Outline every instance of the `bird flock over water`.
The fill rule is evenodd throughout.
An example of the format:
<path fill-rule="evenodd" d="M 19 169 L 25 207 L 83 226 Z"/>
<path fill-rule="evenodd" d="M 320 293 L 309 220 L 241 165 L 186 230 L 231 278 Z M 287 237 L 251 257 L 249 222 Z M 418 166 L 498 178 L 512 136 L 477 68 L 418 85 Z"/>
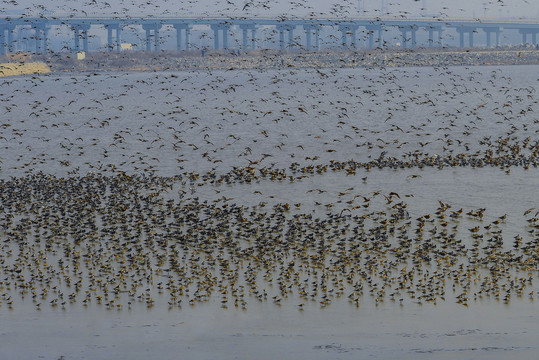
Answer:
<path fill-rule="evenodd" d="M 37 310 L 49 307 L 67 310 L 91 306 L 117 310 L 161 306 L 177 310 L 208 303 L 219 307 L 245 309 L 258 302 L 297 307 L 298 311 L 344 301 L 355 307 L 395 303 L 399 306 L 424 305 L 452 301 L 464 306 L 490 301 L 535 301 L 539 250 L 539 206 L 535 209 L 536 193 L 529 194 L 531 205 L 518 214 L 446 198 L 431 198 L 432 209 L 413 202 L 422 192 L 410 193 L 414 183 L 451 169 L 474 178 L 468 171 L 491 171 L 510 184 L 515 176 L 537 171 L 539 151 L 536 83 L 520 79 L 517 69 L 472 68 L 430 69 L 300 69 L 248 71 L 214 71 L 125 74 L 56 75 L 12 78 L 0 82 L 0 103 L 3 110 L 0 138 L 2 168 L 0 174 L 0 312 L 30 304 Z"/>

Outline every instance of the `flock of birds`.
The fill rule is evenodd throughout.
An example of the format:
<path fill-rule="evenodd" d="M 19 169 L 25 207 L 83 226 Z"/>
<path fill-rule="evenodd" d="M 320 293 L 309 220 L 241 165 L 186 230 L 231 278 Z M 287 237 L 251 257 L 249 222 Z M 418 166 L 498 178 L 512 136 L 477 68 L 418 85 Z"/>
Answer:
<path fill-rule="evenodd" d="M 196 183 L 183 177 L 152 177 L 122 174 L 108 177 L 96 174 L 83 177 L 57 178 L 43 173 L 2 181 L 2 238 L 0 262 L 2 307 L 11 308 L 28 298 L 38 311 L 45 307 L 99 306 L 118 310 L 143 305 L 148 307 L 168 305 L 170 309 L 208 302 L 217 303 L 223 308 L 234 307 L 246 309 L 251 301 L 270 302 L 280 306 L 293 297 L 299 310 L 313 302 L 324 308 L 342 297 L 356 307 L 365 302 L 382 302 L 432 304 L 451 299 L 464 306 L 483 299 L 494 299 L 508 304 L 512 298 L 536 299 L 533 281 L 537 278 L 537 258 L 539 246 L 539 211 L 530 208 L 525 214 L 528 224 L 527 234 L 515 236 L 509 247 L 501 234 L 508 215 L 503 215 L 492 221 L 483 221 L 486 209 L 456 209 L 440 201 L 437 210 L 414 219 L 409 216 L 407 205 L 397 193 L 384 194 L 376 193 L 362 200 L 363 208 L 377 196 L 384 197 L 385 206 L 363 211 L 328 212 L 322 217 L 300 211 L 301 204 L 245 205 L 226 199 L 202 201 L 197 197 L 177 197 L 169 192 L 179 183 Z"/>
<path fill-rule="evenodd" d="M 251 302 L 269 302 L 281 307 L 290 302 L 301 311 L 315 304 L 323 308 L 343 299 L 355 307 L 363 303 L 434 304 L 449 300 L 465 306 L 488 299 L 509 303 L 514 297 L 534 301 L 539 257 L 539 210 L 531 206 L 522 214 L 503 214 L 505 210 L 463 205 L 444 198 L 430 199 L 438 205 L 431 210 L 413 205 L 416 194 L 406 192 L 408 185 L 443 169 L 501 168 L 497 176 L 511 180 L 511 169 L 537 171 L 539 151 L 536 84 L 518 68 L 477 68 L 373 69 L 289 69 L 283 70 L 57 75 L 11 78 L 0 82 L 2 168 L 0 175 L 0 311 L 29 303 L 39 310 L 45 307 L 99 306 L 118 310 L 140 306 L 186 307 L 209 302 L 223 307 L 247 309 Z M 526 224 L 508 239 L 502 231 L 514 231 L 515 218 Z M 387 188 L 384 177 L 401 183 L 399 190 Z M 338 180 L 348 184 L 346 189 L 335 191 Z"/>

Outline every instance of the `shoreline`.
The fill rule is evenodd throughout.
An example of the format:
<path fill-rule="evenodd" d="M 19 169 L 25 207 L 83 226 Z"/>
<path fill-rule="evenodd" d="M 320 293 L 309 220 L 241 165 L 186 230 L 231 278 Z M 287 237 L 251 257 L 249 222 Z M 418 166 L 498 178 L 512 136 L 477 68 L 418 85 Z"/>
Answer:
<path fill-rule="evenodd" d="M 199 52 L 161 52 L 160 54 L 130 51 L 118 53 L 104 52 L 91 52 L 84 54 L 84 59 L 78 61 L 77 54 L 67 53 L 54 53 L 42 55 L 10 54 L 0 57 L 0 61 L 3 65 L 28 69 L 27 63 L 43 63 L 53 73 L 128 71 L 185 71 L 208 70 L 258 70 L 296 68 L 353 68 L 418 67 L 477 66 L 528 65 L 539 64 L 539 50 L 533 47 L 512 47 L 510 48 L 484 49 L 434 49 L 394 50 L 332 51 L 284 53 L 272 50 L 254 51 L 246 53 L 214 51 L 203 55 Z M 12 72 L 4 75 L 9 76 L 43 73 L 43 71 Z"/>

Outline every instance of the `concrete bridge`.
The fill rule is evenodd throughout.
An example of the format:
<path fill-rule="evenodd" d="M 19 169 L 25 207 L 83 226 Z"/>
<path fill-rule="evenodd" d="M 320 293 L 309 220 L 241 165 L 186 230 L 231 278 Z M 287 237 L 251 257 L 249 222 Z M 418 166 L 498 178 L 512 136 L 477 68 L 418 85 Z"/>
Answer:
<path fill-rule="evenodd" d="M 0 19 L 0 54 L 14 51 L 16 43 L 14 33 L 22 29 L 32 32 L 33 48 L 37 54 L 49 51 L 48 42 L 51 35 L 50 30 L 54 25 L 69 28 L 73 35 L 73 45 L 70 50 L 77 51 L 88 51 L 88 33 L 92 27 L 103 27 L 107 32 L 107 44 L 110 51 L 120 51 L 122 39 L 122 29 L 127 26 L 140 26 L 145 32 L 145 48 L 147 52 L 160 50 L 161 39 L 160 31 L 165 26 L 173 27 L 176 32 L 176 47 L 178 51 L 191 49 L 191 31 L 195 25 L 203 25 L 213 30 L 214 49 L 230 49 L 230 36 L 239 30 L 241 34 L 241 50 L 248 50 L 257 48 L 257 30 L 263 27 L 273 27 L 279 34 L 278 46 L 281 50 L 296 48 L 312 51 L 320 49 L 320 30 L 325 27 L 330 27 L 340 32 L 340 38 L 334 46 L 349 49 L 358 48 L 358 30 L 366 34 L 366 48 L 385 47 L 384 32 L 388 29 L 397 29 L 401 36 L 401 47 L 412 48 L 417 46 L 416 34 L 419 28 L 428 32 L 428 47 L 443 46 L 443 32 L 453 28 L 458 35 L 460 47 L 473 47 L 477 36 L 486 36 L 486 47 L 500 44 L 500 34 L 506 30 L 516 30 L 522 35 L 522 43 L 530 42 L 537 45 L 537 33 L 539 33 L 539 21 L 527 20 L 505 20 L 455 19 L 426 17 L 412 18 L 288 18 L 273 18 L 255 17 L 251 18 L 227 17 L 168 16 L 164 17 L 127 17 L 123 18 L 102 16 L 86 17 L 59 16 L 33 18 L 25 17 L 5 17 Z M 304 43 L 298 44 L 294 37 L 301 32 Z"/>

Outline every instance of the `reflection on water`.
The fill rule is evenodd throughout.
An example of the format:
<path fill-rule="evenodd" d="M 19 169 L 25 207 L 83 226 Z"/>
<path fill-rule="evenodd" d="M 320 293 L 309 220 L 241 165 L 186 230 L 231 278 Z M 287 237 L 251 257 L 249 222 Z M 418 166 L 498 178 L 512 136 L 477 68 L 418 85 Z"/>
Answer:
<path fill-rule="evenodd" d="M 274 358 L 276 354 L 286 358 L 373 357 L 384 358 L 506 358 L 508 353 L 526 357 L 536 353 L 537 318 L 535 309 L 538 247 L 537 226 L 537 139 L 535 80 L 523 75 L 522 67 L 448 69 L 285 71 L 154 74 L 116 74 L 68 77 L 17 78 L 3 85 L 2 103 L 7 115 L 1 126 L 2 160 L 0 288 L 0 358 L 74 358 L 147 357 L 149 353 L 171 358 L 180 352 L 188 358 L 239 357 Z M 24 342 L 30 334 L 37 339 L 31 346 Z"/>

